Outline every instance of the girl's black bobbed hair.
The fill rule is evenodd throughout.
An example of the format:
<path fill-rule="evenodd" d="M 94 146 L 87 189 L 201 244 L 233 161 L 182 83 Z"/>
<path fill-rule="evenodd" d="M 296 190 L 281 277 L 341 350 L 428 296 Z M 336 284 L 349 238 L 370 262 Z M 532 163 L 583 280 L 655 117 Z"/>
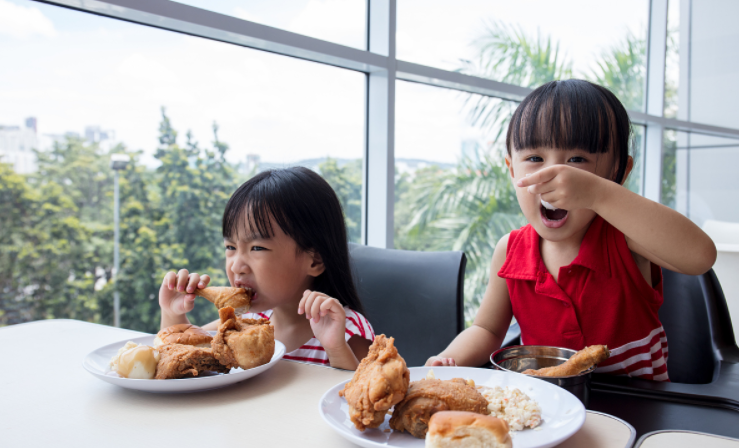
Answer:
<path fill-rule="evenodd" d="M 587 81 L 573 79 L 546 83 L 535 90 L 524 99 L 515 111 L 510 121 L 506 141 L 507 152 L 510 156 L 513 150 L 535 149 L 543 147 L 561 149 L 581 149 L 593 154 L 614 151 L 614 160 L 618 167 L 613 182 L 622 183 L 627 165 L 631 131 L 631 124 L 625 108 L 612 92 L 605 88 Z"/>
<path fill-rule="evenodd" d="M 325 271 L 314 280 L 313 289 L 337 299 L 345 306 L 364 314 L 353 280 L 350 265 L 346 229 L 341 205 L 333 189 L 320 175 L 304 167 L 267 170 L 257 174 L 239 187 L 229 199 L 224 212 L 222 224 L 223 237 L 232 241 L 238 239 L 240 232 L 247 231 L 268 238 L 274 235 L 272 225 L 277 224 L 283 232 L 294 240 L 301 251 L 315 251 L 320 255 L 325 266 Z"/>

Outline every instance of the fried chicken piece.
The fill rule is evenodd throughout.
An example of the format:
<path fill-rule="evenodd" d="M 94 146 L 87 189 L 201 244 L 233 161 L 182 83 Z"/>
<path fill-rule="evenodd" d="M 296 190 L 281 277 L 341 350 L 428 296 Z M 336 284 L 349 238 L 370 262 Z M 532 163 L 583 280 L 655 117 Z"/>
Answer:
<path fill-rule="evenodd" d="M 275 349 L 274 328 L 267 319 L 245 319 L 236 317 L 234 308 L 228 306 L 218 310 L 221 322 L 217 333 L 211 342 L 214 355 L 221 364 L 230 368 L 240 367 L 245 370 L 268 363 L 273 357 Z"/>
<path fill-rule="evenodd" d="M 339 391 L 339 395 L 345 397 L 348 403 L 350 419 L 358 430 L 363 431 L 367 428 L 378 428 L 384 421 L 385 415 L 390 408 L 402 400 L 408 389 L 410 378 L 410 373 L 403 358 L 399 355 L 394 343 L 394 337 L 387 338 L 383 334 L 375 337 L 367 355 L 360 363 L 351 381 L 345 385 L 344 389 Z"/>
<path fill-rule="evenodd" d="M 180 344 L 166 344 L 158 347 L 160 358 L 157 366 L 155 379 L 174 379 L 183 378 L 189 376 L 197 376 L 201 373 L 207 371 L 212 371 L 226 373 L 230 370 L 219 363 L 218 360 L 214 357 L 212 349 Z"/>
<path fill-rule="evenodd" d="M 430 418 L 435 413 L 441 411 L 465 411 L 489 416 L 488 402 L 476 389 L 465 380 L 460 378 L 456 378 L 451 380 L 423 379 L 412 383 L 403 401 L 396 405 L 390 423 L 390 427 L 399 431 L 406 431 L 415 437 L 423 439 L 426 435 Z"/>
<path fill-rule="evenodd" d="M 576 375 L 605 360 L 610 357 L 610 353 L 606 345 L 594 345 L 585 348 L 577 352 L 565 362 L 556 366 L 543 368 L 535 370 L 533 369 L 526 369 L 523 374 L 535 376 L 560 377 Z"/>
<path fill-rule="evenodd" d="M 221 287 L 209 287 L 202 289 L 197 289 L 194 293 L 198 296 L 205 298 L 214 304 L 219 310 L 228 306 L 232 307 L 240 314 L 246 313 L 250 310 L 250 305 L 254 292 L 251 288 Z"/>

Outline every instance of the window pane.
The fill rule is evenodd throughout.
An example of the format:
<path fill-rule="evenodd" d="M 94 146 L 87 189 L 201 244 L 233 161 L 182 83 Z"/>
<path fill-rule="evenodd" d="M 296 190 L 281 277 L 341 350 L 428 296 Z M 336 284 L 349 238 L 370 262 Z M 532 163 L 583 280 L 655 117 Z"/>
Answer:
<path fill-rule="evenodd" d="M 251 0 L 247 2 L 238 0 L 174 0 L 185 4 L 254 22 L 355 48 L 366 49 L 366 24 L 367 0 Z"/>
<path fill-rule="evenodd" d="M 662 203 L 678 210 L 701 227 L 709 220 L 739 223 L 739 202 L 729 199 L 739 197 L 739 183 L 734 169 L 739 162 L 739 140 L 714 137 L 693 133 L 680 132 L 673 130 L 666 130 L 664 136 Z"/>
<path fill-rule="evenodd" d="M 518 104 L 487 97 L 400 81 L 396 83 L 396 161 L 395 248 L 412 250 L 463 250 L 468 258 L 465 279 L 465 317 L 468 324 L 472 322 L 488 280 L 489 266 L 495 244 L 500 237 L 526 223 L 521 212 L 503 160 L 506 121 Z M 480 124 L 471 119 L 470 114 L 477 105 L 482 105 L 489 114 L 489 121 Z"/>
<path fill-rule="evenodd" d="M 628 109 L 643 111 L 646 67 L 646 43 L 649 1 L 633 0 L 614 2 L 527 0 L 523 1 L 489 0 L 465 0 L 452 3 L 440 0 L 402 0 L 398 2 L 397 27 L 397 54 L 399 59 L 451 70 L 460 70 L 466 73 L 528 87 L 535 87 L 553 79 L 578 78 L 589 79 L 613 90 Z"/>
<path fill-rule="evenodd" d="M 634 164 L 625 184 L 626 188 L 638 194 L 643 194 L 644 162 L 644 155 L 645 127 L 640 125 L 633 125 L 633 133 L 630 154 L 634 160 Z"/>
<path fill-rule="evenodd" d="M 275 166 L 302 165 L 318 171 L 333 185 L 343 202 L 351 240 L 359 241 L 361 216 L 361 169 L 364 146 L 364 74 L 147 27 L 30 1 L 1 0 L 0 39 L 4 62 L 0 66 L 0 162 L 0 179 L 1 199 L 0 209 L 29 210 L 27 214 L 12 215 L 1 225 L 13 244 L 0 250 L 0 325 L 50 317 L 67 317 L 104 323 L 112 323 L 113 172 L 109 167 L 110 153 L 126 153 L 134 158 L 128 168 L 121 172 L 121 269 L 119 273 L 123 327 L 155 332 L 159 318 L 156 298 L 162 277 L 167 270 L 183 268 L 212 275 L 214 285 L 226 285 L 221 219 L 225 204 L 236 187 L 258 171 Z M 197 304 L 193 320 L 201 324 L 218 317 L 213 307 Z M 31 149 L 40 149 L 38 161 Z"/>
<path fill-rule="evenodd" d="M 680 48 L 679 101 L 680 107 L 678 118 L 695 122 L 735 128 L 739 128 L 739 116 L 735 112 L 735 106 L 739 100 L 739 86 L 736 82 L 737 70 L 736 58 L 732 56 L 739 45 L 739 30 L 736 25 L 736 19 L 739 15 L 739 2 L 708 0 L 690 2 L 691 13 L 689 19 L 680 18 L 679 37 Z M 690 30 L 689 40 L 685 38 L 688 26 Z M 687 61 L 682 60 L 688 52 Z"/>
<path fill-rule="evenodd" d="M 678 118 L 678 92 L 680 77 L 680 0 L 668 0 L 668 7 L 667 33 L 666 46 L 665 75 L 664 110 L 664 116 L 668 118 Z"/>

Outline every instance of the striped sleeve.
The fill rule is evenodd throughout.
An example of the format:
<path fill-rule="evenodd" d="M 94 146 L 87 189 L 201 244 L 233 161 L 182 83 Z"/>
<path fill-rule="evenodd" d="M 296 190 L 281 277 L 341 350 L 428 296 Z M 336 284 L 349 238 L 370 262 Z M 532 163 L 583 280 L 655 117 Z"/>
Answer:
<path fill-rule="evenodd" d="M 345 333 L 345 340 L 348 341 L 353 336 L 358 336 L 373 342 L 375 337 L 373 328 L 367 319 L 361 314 L 346 307 L 344 309 L 346 314 Z"/>

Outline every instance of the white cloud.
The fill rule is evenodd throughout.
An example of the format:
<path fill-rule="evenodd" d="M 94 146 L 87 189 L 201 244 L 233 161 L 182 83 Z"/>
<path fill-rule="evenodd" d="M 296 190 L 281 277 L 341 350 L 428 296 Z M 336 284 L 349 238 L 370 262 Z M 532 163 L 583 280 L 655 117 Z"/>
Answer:
<path fill-rule="evenodd" d="M 13 38 L 19 39 L 23 39 L 36 36 L 51 37 L 55 37 L 57 32 L 52 21 L 45 16 L 39 9 L 33 6 L 26 7 L 14 4 L 4 0 L 0 0 L 0 35 L 7 35 Z"/>

